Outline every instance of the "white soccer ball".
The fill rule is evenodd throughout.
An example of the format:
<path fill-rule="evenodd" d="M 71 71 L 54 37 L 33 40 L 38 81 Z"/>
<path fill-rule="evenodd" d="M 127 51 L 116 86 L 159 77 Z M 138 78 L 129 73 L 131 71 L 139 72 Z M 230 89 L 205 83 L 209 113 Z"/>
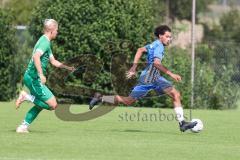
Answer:
<path fill-rule="evenodd" d="M 199 119 L 192 119 L 191 122 L 197 122 L 196 126 L 194 126 L 191 130 L 192 132 L 197 133 L 201 131 L 202 129 L 203 131 L 203 122 Z"/>

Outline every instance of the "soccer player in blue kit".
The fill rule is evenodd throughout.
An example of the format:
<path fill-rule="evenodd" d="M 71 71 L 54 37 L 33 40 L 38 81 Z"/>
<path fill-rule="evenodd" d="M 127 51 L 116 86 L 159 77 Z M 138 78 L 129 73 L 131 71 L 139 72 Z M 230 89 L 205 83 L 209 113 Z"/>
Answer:
<path fill-rule="evenodd" d="M 180 131 L 184 132 L 185 131 L 194 127 L 198 122 L 188 122 L 184 120 L 183 109 L 180 98 L 180 94 L 172 85 L 168 80 L 161 76 L 160 72 L 164 73 L 168 75 L 177 82 L 181 81 L 181 76 L 177 74 L 172 73 L 172 72 L 162 65 L 161 61 L 163 60 L 164 56 L 164 52 L 165 46 L 169 45 L 171 41 L 171 29 L 165 25 L 161 25 L 155 29 L 154 35 L 158 38 L 153 42 L 143 47 L 138 49 L 135 55 L 133 65 L 130 69 L 127 74 L 127 78 L 130 78 L 136 74 L 136 69 L 139 61 L 144 52 L 147 54 L 147 65 L 140 75 L 138 84 L 135 86 L 128 97 L 120 96 L 119 95 L 109 96 L 102 95 L 99 93 L 95 93 L 94 97 L 91 101 L 89 105 L 90 110 L 96 105 L 101 102 L 104 102 L 114 104 L 122 103 L 126 105 L 130 105 L 139 99 L 145 97 L 150 90 L 154 90 L 159 95 L 165 94 L 171 97 L 173 102 L 174 110 L 176 114 L 176 117 L 179 123 Z"/>

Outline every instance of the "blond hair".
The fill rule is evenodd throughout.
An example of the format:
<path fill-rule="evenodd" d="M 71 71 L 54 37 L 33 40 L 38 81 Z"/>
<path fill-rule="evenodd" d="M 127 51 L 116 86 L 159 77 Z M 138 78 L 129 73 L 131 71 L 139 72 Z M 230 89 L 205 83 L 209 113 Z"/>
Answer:
<path fill-rule="evenodd" d="M 54 28 L 58 27 L 58 24 L 56 20 L 52 19 L 45 19 L 44 22 L 44 32 L 48 32 L 53 30 Z"/>

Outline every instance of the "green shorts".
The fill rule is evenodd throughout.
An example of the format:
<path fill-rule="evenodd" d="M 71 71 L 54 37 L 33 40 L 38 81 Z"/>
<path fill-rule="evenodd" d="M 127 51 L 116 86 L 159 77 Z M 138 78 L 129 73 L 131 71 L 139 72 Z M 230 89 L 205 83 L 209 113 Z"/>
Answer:
<path fill-rule="evenodd" d="M 44 101 L 44 102 L 48 100 L 54 96 L 52 92 L 49 90 L 47 86 L 41 83 L 40 78 L 36 77 L 37 78 L 30 76 L 27 72 L 26 74 L 25 72 L 23 81 L 25 85 L 26 85 L 29 90 L 31 94 L 32 95 L 39 100 Z"/>

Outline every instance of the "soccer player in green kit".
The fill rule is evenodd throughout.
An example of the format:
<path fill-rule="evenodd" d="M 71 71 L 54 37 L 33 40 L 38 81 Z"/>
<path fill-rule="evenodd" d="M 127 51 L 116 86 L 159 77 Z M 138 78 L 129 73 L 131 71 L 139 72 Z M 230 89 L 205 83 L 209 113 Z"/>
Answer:
<path fill-rule="evenodd" d="M 46 82 L 46 69 L 49 62 L 54 66 L 60 68 L 64 68 L 73 72 L 76 68 L 67 66 L 60 62 L 55 59 L 52 53 L 51 46 L 51 40 L 55 39 L 57 35 L 58 31 L 58 23 L 53 19 L 46 19 L 44 22 L 44 33 L 39 39 L 35 45 L 32 53 L 32 57 L 25 72 L 23 80 L 24 84 L 26 85 L 30 92 L 30 94 L 24 91 L 21 91 L 19 96 L 16 102 L 16 108 L 18 109 L 23 101 L 29 101 L 35 104 L 27 113 L 25 118 L 22 123 L 17 127 L 16 132 L 19 133 L 28 133 L 29 126 L 43 109 L 50 110 L 55 110 L 58 104 L 55 97 L 45 84 Z"/>

